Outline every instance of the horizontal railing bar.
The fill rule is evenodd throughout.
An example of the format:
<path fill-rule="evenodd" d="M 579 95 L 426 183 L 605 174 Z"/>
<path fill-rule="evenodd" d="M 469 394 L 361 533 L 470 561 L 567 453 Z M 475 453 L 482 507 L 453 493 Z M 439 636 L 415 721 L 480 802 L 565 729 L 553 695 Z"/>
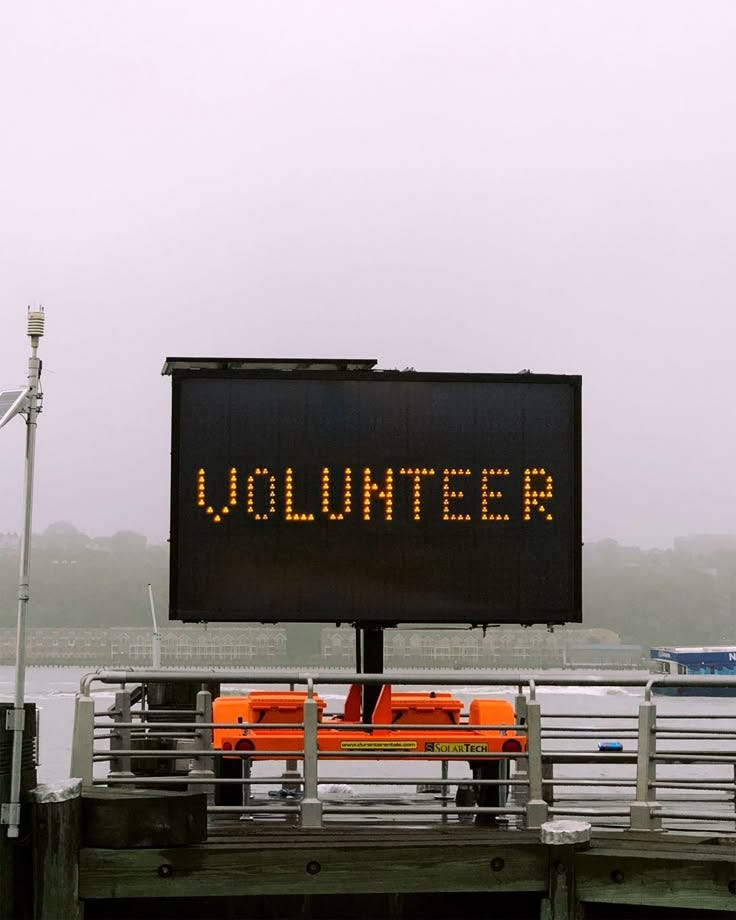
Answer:
<path fill-rule="evenodd" d="M 451 806 L 396 806 L 397 807 L 372 805 L 360 806 L 332 806 L 328 804 L 323 807 L 323 814 L 341 815 L 350 814 L 384 814 L 388 815 L 405 814 L 427 814 L 439 816 L 453 814 L 481 815 L 486 814 L 511 815 L 524 815 L 524 809 L 515 807 L 511 808 Z M 272 808 L 261 805 L 237 806 L 226 806 L 208 805 L 207 812 L 213 814 L 226 814 L 257 813 L 265 815 L 276 815 L 284 813 L 294 813 L 299 811 L 299 806 L 278 803 Z"/>
<path fill-rule="evenodd" d="M 218 749 L 198 749 L 192 748 L 187 750 L 153 749 L 97 750 L 93 751 L 93 758 L 99 762 L 127 757 L 134 759 L 191 759 L 197 755 L 211 757 L 228 757 L 242 759 L 258 757 L 260 759 L 268 758 L 281 759 L 303 759 L 303 751 L 276 751 L 258 755 L 253 751 L 225 751 Z"/>
<path fill-rule="evenodd" d="M 100 669 L 82 678 L 82 691 L 86 691 L 86 684 L 95 681 L 107 684 L 192 681 L 209 682 L 215 681 L 228 684 L 257 684 L 306 685 L 310 679 L 315 685 L 320 684 L 336 686 L 356 684 L 367 685 L 393 684 L 412 686 L 436 685 L 474 687 L 506 686 L 510 687 L 529 686 L 531 681 L 537 686 L 587 686 L 608 687 L 617 686 L 644 687 L 652 680 L 651 675 L 623 675 L 614 677 L 591 674 L 552 677 L 540 676 L 529 677 L 514 671 L 500 671 L 491 676 L 470 675 L 466 672 L 442 672 L 434 671 L 388 672 L 380 674 L 361 674 L 346 672 L 299 671 L 295 672 L 249 672 L 201 668 L 181 670 L 172 669 L 160 670 L 146 668 L 132 669 Z M 663 679 L 657 679 L 657 685 L 664 683 Z"/>
<path fill-rule="evenodd" d="M 183 775 L 184 776 L 158 776 L 154 777 L 134 776 L 95 778 L 92 785 L 172 784 L 266 785 L 283 786 L 285 781 L 294 786 L 303 786 L 303 779 L 289 778 L 285 780 L 283 775 L 268 777 L 247 778 L 233 777 L 203 777 Z M 425 775 L 406 778 L 368 778 L 320 777 L 318 785 L 340 784 L 386 786 L 415 785 L 449 786 L 528 786 L 528 780 L 504 779 L 475 779 L 469 778 L 461 780 L 428 779 Z M 323 791 L 322 795 L 337 794 Z"/>
<path fill-rule="evenodd" d="M 580 729 L 575 732 L 569 732 L 562 730 L 543 730 L 541 734 L 542 739 L 554 739 L 556 740 L 568 738 L 576 740 L 587 740 L 601 738 L 602 732 L 588 729 Z M 637 731 L 630 729 L 615 731 L 614 740 L 621 738 L 632 739 L 637 737 Z"/>
<path fill-rule="evenodd" d="M 131 739 L 144 740 L 164 739 L 183 740 L 191 741 L 196 739 L 196 732 L 178 732 L 176 731 L 154 732 L 149 733 L 132 730 L 130 734 Z"/>
<path fill-rule="evenodd" d="M 567 720 L 585 718 L 591 718 L 605 720 L 636 721 L 638 717 L 636 713 L 623 713 L 619 714 L 613 713 L 586 713 L 582 712 L 562 713 L 548 713 L 542 705 L 542 715 L 543 719 L 562 719 Z"/>
<path fill-rule="evenodd" d="M 686 812 L 664 809 L 654 806 L 659 817 L 663 819 L 683 819 L 691 821 L 695 820 L 704 821 L 721 821 L 736 822 L 736 814 L 732 811 L 728 813 L 717 811 L 702 810 L 697 812 Z"/>
<path fill-rule="evenodd" d="M 637 799 L 633 796 L 624 795 L 622 790 L 620 794 L 603 796 L 600 798 L 591 796 L 568 794 L 563 794 L 555 797 L 554 802 L 556 806 L 564 802 L 576 803 L 589 802 L 591 807 L 596 807 L 600 802 L 613 801 L 613 802 L 630 804 Z M 732 803 L 732 797 L 701 794 L 702 795 L 684 796 L 671 795 L 662 797 L 657 800 L 658 808 L 662 803 L 693 804 L 711 803 L 715 804 Z M 736 812 L 733 819 L 736 820 Z"/>
<path fill-rule="evenodd" d="M 598 786 L 615 788 L 619 786 L 623 786 L 628 787 L 636 785 L 636 781 L 632 780 L 612 778 L 584 778 L 577 777 L 573 778 L 560 777 L 553 779 L 543 779 L 542 784 L 548 786 L 564 787 L 571 786 Z"/>
<path fill-rule="evenodd" d="M 628 807 L 620 808 L 581 808 L 577 807 L 573 808 L 567 808 L 555 806 L 549 806 L 549 814 L 562 814 L 580 816 L 607 816 L 628 817 L 630 812 Z"/>
<path fill-rule="evenodd" d="M 272 807 L 256 806 L 251 805 L 247 806 L 227 806 L 207 805 L 207 811 L 210 814 L 261 814 L 271 816 L 298 814 L 300 810 L 300 804 L 290 804 L 286 800 L 282 802 L 275 801 Z"/>
<path fill-rule="evenodd" d="M 525 809 L 517 806 L 503 807 L 440 806 L 402 805 L 396 807 L 371 805 L 359 806 L 344 805 L 334 806 L 325 803 L 322 813 L 331 814 L 434 814 L 438 815 L 459 814 L 476 814 L 521 815 L 525 814 Z"/>
<path fill-rule="evenodd" d="M 657 712 L 657 721 L 668 720 L 672 720 L 691 721 L 692 719 L 703 720 L 711 720 L 736 721 L 736 716 L 710 712 L 696 713 L 685 715 L 662 713 Z"/>
<path fill-rule="evenodd" d="M 151 717 L 162 715 L 180 716 L 187 715 L 197 715 L 198 710 L 194 709 L 135 709 L 131 711 L 131 716 L 137 716 L 136 721 L 150 721 L 155 723 L 155 719 Z M 112 708 L 100 711 L 95 711 L 95 716 L 112 718 L 120 711 Z M 185 724 L 195 724 L 191 721 Z"/>
<path fill-rule="evenodd" d="M 582 752 L 558 750 L 542 752 L 542 760 L 546 762 L 572 763 L 579 762 L 595 762 L 602 761 L 614 763 L 636 763 L 637 756 L 635 752 L 598 752 L 594 751 L 586 752 Z"/>
<path fill-rule="evenodd" d="M 707 790 L 736 791 L 736 783 L 732 782 L 725 782 L 721 780 L 706 780 L 702 779 L 694 780 L 672 780 L 656 780 L 649 783 L 650 787 L 671 788 L 703 789 Z"/>
<path fill-rule="evenodd" d="M 470 723 L 446 724 L 418 723 L 388 723 L 384 724 L 341 722 L 343 723 L 318 722 L 318 729 L 333 731 L 369 730 L 443 732 L 494 731 L 515 731 L 525 734 L 528 727 L 524 724 L 509 724 L 491 725 Z M 159 729 L 169 729 L 189 728 L 193 732 L 200 729 L 209 728 L 220 730 L 226 729 L 261 730 L 277 731 L 284 730 L 299 730 L 304 728 L 303 722 L 289 723 L 265 722 L 237 722 L 233 723 L 215 722 L 150 722 L 150 728 L 157 730 L 150 733 L 157 734 Z M 141 723 L 137 721 L 129 722 L 113 721 L 112 726 L 141 731 Z M 96 728 L 107 729 L 111 727 L 111 722 L 98 725 L 94 724 Z"/>
<path fill-rule="evenodd" d="M 239 778 L 195 777 L 182 776 L 166 777 L 111 777 L 101 780 L 95 780 L 93 784 L 103 786 L 107 785 L 116 786 L 133 785 L 137 786 L 174 785 L 203 785 L 242 786 L 246 787 L 257 786 L 281 786 L 281 779 L 276 777 L 243 779 Z"/>
<path fill-rule="evenodd" d="M 573 726 L 565 726 L 549 725 L 542 713 L 542 733 L 568 733 L 571 735 L 575 735 L 580 732 L 605 732 L 610 733 L 637 732 L 637 724 L 625 726 L 597 725 Z"/>
<path fill-rule="evenodd" d="M 656 730 L 656 735 L 658 739 L 664 739 L 671 740 L 679 738 L 686 739 L 691 738 L 694 740 L 729 740 L 736 741 L 736 730 L 732 729 L 702 729 L 680 730 L 668 728 Z"/>
<path fill-rule="evenodd" d="M 176 709 L 154 708 L 156 709 L 147 708 L 133 710 L 133 714 L 138 714 L 141 720 L 150 721 L 152 717 L 162 715 L 169 715 L 180 716 L 185 714 L 196 715 L 199 711 L 195 709 Z"/>
<path fill-rule="evenodd" d="M 283 759 L 303 759 L 304 754 L 303 750 L 231 750 L 192 748 L 184 750 L 133 749 L 93 750 L 93 758 L 97 761 L 113 760 L 123 757 L 146 759 L 190 759 L 196 755 L 212 757 L 250 758 L 256 760 Z M 334 752 L 321 750 L 317 753 L 319 760 L 350 759 L 377 760 L 393 759 L 432 761 L 466 761 L 526 759 L 528 754 L 520 752 L 439 753 L 407 750 L 398 752 L 377 750 L 367 751 L 340 751 Z"/>

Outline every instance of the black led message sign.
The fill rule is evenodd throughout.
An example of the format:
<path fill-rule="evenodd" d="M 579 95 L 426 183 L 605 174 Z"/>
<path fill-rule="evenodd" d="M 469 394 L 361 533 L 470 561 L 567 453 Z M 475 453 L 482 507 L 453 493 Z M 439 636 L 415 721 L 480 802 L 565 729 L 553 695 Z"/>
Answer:
<path fill-rule="evenodd" d="M 556 623 L 581 620 L 580 377 L 544 375 L 460 375 L 344 369 L 283 370 L 275 369 L 169 359 L 165 371 L 173 375 L 173 418 L 170 617 L 185 621 L 435 623 Z"/>

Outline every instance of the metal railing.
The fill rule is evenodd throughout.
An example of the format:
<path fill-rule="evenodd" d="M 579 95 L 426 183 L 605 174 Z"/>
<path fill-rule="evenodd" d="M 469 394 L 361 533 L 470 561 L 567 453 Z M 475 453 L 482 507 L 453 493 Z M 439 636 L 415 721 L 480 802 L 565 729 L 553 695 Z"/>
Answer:
<path fill-rule="evenodd" d="M 361 816 L 374 822 L 403 820 L 451 823 L 501 823 L 511 827 L 537 828 L 551 817 L 580 816 L 594 824 L 652 831 L 714 829 L 719 833 L 736 831 L 736 714 L 707 697 L 652 697 L 662 687 L 691 691 L 714 686 L 736 692 L 736 678 L 717 677 L 648 678 L 644 675 L 598 675 L 530 676 L 498 672 L 488 675 L 435 672 L 376 675 L 134 669 L 100 670 L 84 677 L 76 701 L 71 772 L 87 785 L 187 789 L 206 793 L 211 816 L 238 815 L 244 820 L 290 820 L 309 828 Z M 448 737 L 469 729 L 514 730 L 527 736 L 527 752 L 473 754 L 474 772 L 469 774 L 468 754 L 345 750 L 336 755 L 320 750 L 317 690 L 325 697 L 341 696 L 350 683 L 440 689 L 460 688 L 464 698 L 502 695 L 514 701 L 515 725 L 432 725 Z M 285 687 L 306 690 L 302 723 L 214 723 L 210 691 L 199 689 L 190 710 L 149 710 L 140 687 L 182 681 L 233 685 L 237 688 Z M 214 749 L 213 730 L 227 728 L 265 732 L 299 728 L 303 744 L 298 750 L 270 750 L 266 758 L 257 752 Z M 425 731 L 428 725 L 330 723 L 330 730 Z M 625 706 L 609 706 L 614 696 L 590 697 L 590 691 L 611 690 Z M 113 688 L 114 705 L 100 709 L 100 699 Z M 558 712 L 560 698 L 575 706 Z M 590 707 L 591 700 L 603 701 L 606 706 Z M 580 695 L 570 696 L 569 688 L 580 688 Z"/>

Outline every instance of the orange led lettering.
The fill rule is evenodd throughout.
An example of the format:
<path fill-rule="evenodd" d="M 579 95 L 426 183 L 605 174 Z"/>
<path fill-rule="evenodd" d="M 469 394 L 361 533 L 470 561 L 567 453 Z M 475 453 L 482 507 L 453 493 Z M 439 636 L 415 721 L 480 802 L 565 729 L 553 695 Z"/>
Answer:
<path fill-rule="evenodd" d="M 486 521 L 509 521 L 509 515 L 501 513 L 492 513 L 489 509 L 489 501 L 503 498 L 503 493 L 496 487 L 501 484 L 497 481 L 497 477 L 509 476 L 510 472 L 508 468 L 483 468 L 481 475 L 481 520 Z"/>
<path fill-rule="evenodd" d="M 393 519 L 393 470 L 389 467 L 385 472 L 383 489 L 377 482 L 373 482 L 371 468 L 364 468 L 363 473 L 363 521 L 371 521 L 371 499 L 374 497 L 384 501 L 384 518 L 387 522 Z"/>
<path fill-rule="evenodd" d="M 533 511 L 536 511 L 543 516 L 546 521 L 553 521 L 553 516 L 544 503 L 553 500 L 553 478 L 543 466 L 524 469 L 523 484 L 523 521 L 531 521 Z"/>
<path fill-rule="evenodd" d="M 435 475 L 435 470 L 430 468 L 420 468 L 401 468 L 398 474 L 412 477 L 412 507 L 413 519 L 417 521 L 421 520 L 421 481 L 422 477 Z"/>
<path fill-rule="evenodd" d="M 355 501 L 360 503 L 359 515 L 362 521 L 394 521 L 394 476 L 398 475 L 409 480 L 410 495 L 405 519 L 420 523 L 431 512 L 435 493 L 430 487 L 424 488 L 426 478 L 442 474 L 442 497 L 441 520 L 449 522 L 471 521 L 475 516 L 469 502 L 479 484 L 480 488 L 479 519 L 484 522 L 508 522 L 513 516 L 503 510 L 501 500 L 509 497 L 509 476 L 518 472 L 502 466 L 476 468 L 450 467 L 440 470 L 416 465 L 376 470 L 367 467 L 356 469 L 353 482 L 353 468 L 322 465 L 320 469 L 320 512 L 295 511 L 294 469 L 284 467 L 283 519 L 290 522 L 314 522 L 318 515 L 329 521 L 344 521 L 351 515 Z M 233 466 L 226 471 L 226 500 L 221 506 L 207 494 L 208 474 L 203 466 L 195 471 L 194 498 L 196 506 L 214 523 L 220 524 L 244 505 L 247 514 L 257 521 L 267 521 L 277 513 L 277 482 L 282 470 L 271 471 L 264 467 L 255 467 L 246 478 Z M 527 523 L 536 520 L 553 521 L 554 477 L 544 466 L 530 466 L 522 470 L 522 520 Z M 307 476 L 310 495 L 316 483 Z M 375 511 L 375 501 L 383 502 L 381 513 Z M 472 490 L 468 491 L 468 477 L 472 477 Z M 354 484 L 359 495 L 352 493 Z"/>
<path fill-rule="evenodd" d="M 276 510 L 276 477 L 270 474 L 268 468 L 256 468 L 252 474 L 247 477 L 247 483 L 246 510 L 248 514 L 253 516 L 255 520 L 268 520 L 270 514 L 274 514 Z M 267 478 L 268 486 L 268 511 L 255 511 L 255 502 L 256 478 Z"/>
<path fill-rule="evenodd" d="M 196 477 L 196 502 L 198 507 L 204 508 L 206 514 L 210 516 L 214 523 L 221 523 L 223 515 L 228 515 L 230 511 L 230 506 L 235 506 L 237 503 L 237 472 L 233 467 L 230 471 L 229 476 L 228 503 L 222 506 L 219 512 L 211 505 L 207 504 L 206 495 L 206 473 L 204 468 L 199 468 Z"/>
<path fill-rule="evenodd" d="M 443 469 L 443 496 L 442 519 L 446 521 L 466 521 L 471 520 L 470 514 L 460 514 L 451 512 L 449 503 L 453 500 L 461 500 L 464 496 L 464 492 L 451 490 L 451 479 L 456 476 L 468 476 L 472 473 L 470 469 L 450 468 Z"/>
<path fill-rule="evenodd" d="M 330 509 L 330 471 L 328 467 L 322 468 L 321 492 L 322 500 L 322 513 L 326 515 L 328 519 L 333 521 L 344 520 L 345 516 L 351 513 L 352 493 L 352 476 L 350 468 L 345 468 L 344 477 L 342 511 L 333 513 Z"/>
<path fill-rule="evenodd" d="M 284 500 L 285 514 L 286 521 L 301 522 L 305 522 L 314 521 L 314 513 L 294 512 L 293 507 L 293 469 L 287 468 L 285 472 L 285 496 Z"/>

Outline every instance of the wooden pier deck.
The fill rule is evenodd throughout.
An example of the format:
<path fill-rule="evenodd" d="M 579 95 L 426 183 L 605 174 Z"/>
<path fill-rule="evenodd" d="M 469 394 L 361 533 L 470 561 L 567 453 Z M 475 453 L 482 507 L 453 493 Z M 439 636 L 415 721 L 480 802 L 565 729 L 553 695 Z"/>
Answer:
<path fill-rule="evenodd" d="M 352 821 L 316 830 L 220 819 L 213 823 L 206 843 L 185 847 L 120 849 L 82 848 L 79 857 L 79 896 L 86 904 L 88 918 L 117 916 L 115 904 L 136 903 L 137 917 L 161 916 L 161 904 L 175 898 L 183 910 L 202 910 L 191 917 L 228 916 L 225 910 L 252 909 L 265 898 L 303 903 L 295 917 L 304 915 L 303 899 L 320 896 L 325 906 L 314 916 L 340 916 L 338 904 L 368 898 L 376 911 L 380 894 L 386 916 L 415 916 L 409 905 L 416 904 L 417 916 L 442 916 L 454 897 L 462 899 L 465 916 L 499 916 L 499 905 L 516 905 L 515 917 L 540 916 L 543 902 L 554 901 L 559 864 L 567 868 L 566 884 L 574 884 L 576 903 L 588 905 L 588 916 L 595 916 L 596 904 L 736 912 L 736 838 L 670 834 L 653 840 L 651 832 L 596 832 L 587 848 L 560 854 L 540 842 L 540 832 L 471 826 L 378 827 Z M 548 905 L 548 917 L 571 918 L 558 907 L 555 913 Z M 439 898 L 433 908 L 427 905 L 427 896 Z M 147 913 L 140 903 L 150 901 Z"/>
<path fill-rule="evenodd" d="M 177 845 L 88 845 L 100 830 L 86 828 L 79 796 L 64 801 L 34 804 L 34 828 L 44 828 L 67 847 L 49 857 L 48 840 L 34 843 L 35 889 L 33 916 L 36 920 L 114 920 L 125 917 L 191 920 L 222 918 L 333 920 L 344 917 L 440 920 L 451 917 L 562 920 L 659 916 L 658 907 L 668 917 L 730 914 L 736 912 L 736 836 L 640 832 L 631 830 L 596 830 L 584 845 L 551 846 L 541 842 L 539 830 L 440 822 L 371 823 L 358 818 L 327 822 L 323 828 L 307 829 L 283 820 L 243 820 L 231 815 L 210 815 L 205 840 Z M 166 834 L 198 823 L 187 817 L 188 804 L 197 803 L 202 815 L 204 795 L 171 796 L 171 820 L 166 828 L 150 807 L 152 833 Z M 111 824 L 109 840 L 122 840 L 126 828 Z M 139 834 L 144 823 L 134 814 L 130 822 Z"/>

